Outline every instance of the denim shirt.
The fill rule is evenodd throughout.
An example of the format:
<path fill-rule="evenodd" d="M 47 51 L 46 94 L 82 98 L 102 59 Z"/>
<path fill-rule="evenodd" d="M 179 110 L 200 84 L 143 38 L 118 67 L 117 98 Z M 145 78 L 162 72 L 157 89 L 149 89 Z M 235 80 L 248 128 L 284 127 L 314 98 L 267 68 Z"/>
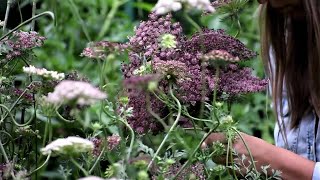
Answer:
<path fill-rule="evenodd" d="M 279 121 L 275 127 L 274 135 L 276 146 L 282 147 L 308 159 L 317 162 L 315 168 L 313 172 L 313 176 L 312 180 L 320 180 L 320 126 L 316 127 L 316 120 L 317 116 L 314 112 L 309 113 L 303 117 L 298 127 L 294 129 L 290 129 L 290 115 L 288 107 L 288 101 L 284 98 L 282 102 L 283 108 L 282 115 L 278 115 Z M 279 127 L 279 122 L 283 130 L 282 134 Z M 317 127 L 317 134 L 316 134 L 316 129 Z M 286 139 L 282 137 L 286 137 Z"/>

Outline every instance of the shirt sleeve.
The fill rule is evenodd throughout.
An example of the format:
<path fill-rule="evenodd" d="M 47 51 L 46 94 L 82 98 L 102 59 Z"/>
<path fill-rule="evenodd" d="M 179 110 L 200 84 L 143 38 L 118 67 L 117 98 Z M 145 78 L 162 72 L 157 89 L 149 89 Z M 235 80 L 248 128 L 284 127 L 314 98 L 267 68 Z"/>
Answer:
<path fill-rule="evenodd" d="M 313 174 L 312 180 L 320 180 L 320 162 L 317 162 L 315 165 L 314 169 Z"/>

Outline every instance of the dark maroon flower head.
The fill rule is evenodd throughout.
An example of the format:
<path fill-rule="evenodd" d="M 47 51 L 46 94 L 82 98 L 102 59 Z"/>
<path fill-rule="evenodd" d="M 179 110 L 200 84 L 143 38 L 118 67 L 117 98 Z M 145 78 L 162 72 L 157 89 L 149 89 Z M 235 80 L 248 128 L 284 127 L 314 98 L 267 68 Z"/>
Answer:
<path fill-rule="evenodd" d="M 129 45 L 130 49 L 134 52 L 139 53 L 143 52 L 143 55 L 147 57 L 151 57 L 156 54 L 158 54 L 162 52 L 162 50 L 159 44 L 160 37 L 165 34 L 171 34 L 175 36 L 177 41 L 179 42 L 179 40 L 184 37 L 182 37 L 182 28 L 179 23 L 172 23 L 171 18 L 172 20 L 172 16 L 173 15 L 169 14 L 164 17 L 160 16 L 157 16 L 155 13 L 151 13 L 148 20 L 146 21 L 141 22 L 139 26 L 135 29 L 135 35 L 129 38 Z M 179 47 L 179 43 L 176 45 Z M 165 48 L 163 51 L 166 52 Z"/>
<path fill-rule="evenodd" d="M 252 75 L 252 71 L 251 69 L 246 67 L 244 68 L 240 68 L 236 65 L 232 64 L 222 72 L 221 75 L 219 86 L 219 91 L 224 92 L 232 96 L 252 92 L 256 92 L 260 91 L 265 90 L 266 87 L 268 83 L 269 82 L 265 79 L 261 80 L 261 79 Z"/>
<path fill-rule="evenodd" d="M 244 44 L 235 38 L 226 34 L 224 30 L 216 30 L 204 29 L 203 32 L 199 32 L 192 36 L 191 39 L 187 40 L 183 45 L 184 49 L 188 51 L 189 52 L 201 52 L 205 54 L 213 50 L 222 50 L 226 51 L 235 57 L 239 57 L 241 60 L 245 60 L 250 59 L 256 56 L 256 53 L 246 48 Z"/>
<path fill-rule="evenodd" d="M 156 83 L 160 80 L 161 76 L 157 74 L 146 74 L 148 75 L 144 75 L 138 76 L 140 75 L 134 76 L 133 76 L 124 80 L 124 86 L 128 89 L 137 89 L 146 90 L 148 87 L 149 83 L 153 82 L 157 82 Z"/>

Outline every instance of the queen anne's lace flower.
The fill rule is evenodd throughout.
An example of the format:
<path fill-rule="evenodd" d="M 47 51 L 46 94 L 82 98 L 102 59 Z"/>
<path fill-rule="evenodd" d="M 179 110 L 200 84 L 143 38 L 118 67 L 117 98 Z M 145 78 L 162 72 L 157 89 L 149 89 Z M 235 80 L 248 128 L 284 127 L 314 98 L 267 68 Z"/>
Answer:
<path fill-rule="evenodd" d="M 47 78 L 51 78 L 55 80 L 63 80 L 65 78 L 65 74 L 63 73 L 59 73 L 56 71 L 48 71 L 47 69 L 43 68 L 37 68 L 31 65 L 28 67 L 23 67 L 23 72 L 28 73 L 26 74 L 30 74 L 42 76 Z"/>
<path fill-rule="evenodd" d="M 51 103 L 54 104 L 58 105 L 63 103 L 74 102 L 79 105 L 89 105 L 94 103 L 99 100 L 105 99 L 108 96 L 103 92 L 101 91 L 97 88 L 86 82 L 76 81 L 64 80 L 57 85 L 52 93 L 49 93 L 46 100 Z"/>
<path fill-rule="evenodd" d="M 153 9 L 157 15 L 162 15 L 172 11 L 177 11 L 181 9 L 182 9 L 182 4 L 184 4 L 189 7 L 199 9 L 197 10 L 202 10 L 207 12 L 211 12 L 211 13 L 215 11 L 215 9 L 211 4 L 209 0 L 159 0 Z"/>
<path fill-rule="evenodd" d="M 155 6 L 153 10 L 154 10 L 156 14 L 160 15 L 165 14 L 172 11 L 177 11 L 181 9 L 182 8 L 182 4 L 181 4 L 180 0 L 159 0 Z"/>
<path fill-rule="evenodd" d="M 89 152 L 93 150 L 94 148 L 94 143 L 89 140 L 78 137 L 73 136 L 69 136 L 71 137 L 57 139 L 53 141 L 45 147 L 40 150 L 44 156 L 52 153 L 55 154 L 69 154 L 80 153 Z"/>
<path fill-rule="evenodd" d="M 105 180 L 105 179 L 95 176 L 86 176 L 88 177 L 84 177 L 77 180 Z"/>

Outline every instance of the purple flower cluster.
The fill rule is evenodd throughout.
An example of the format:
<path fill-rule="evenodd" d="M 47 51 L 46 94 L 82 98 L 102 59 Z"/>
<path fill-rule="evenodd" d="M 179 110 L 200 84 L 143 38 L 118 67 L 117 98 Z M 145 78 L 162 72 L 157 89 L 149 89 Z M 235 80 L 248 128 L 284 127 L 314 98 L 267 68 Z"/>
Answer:
<path fill-rule="evenodd" d="M 205 54 L 213 50 L 223 50 L 229 53 L 233 56 L 235 57 L 239 57 L 241 60 L 245 60 L 250 59 L 256 56 L 256 53 L 252 51 L 245 47 L 245 45 L 237 39 L 232 37 L 232 36 L 227 35 L 224 30 L 215 30 L 205 29 L 201 32 L 199 32 L 192 36 L 191 39 L 185 42 L 183 48 L 184 46 L 187 51 L 196 52 L 201 52 Z"/>
<path fill-rule="evenodd" d="M 164 17 L 158 16 L 154 13 L 149 15 L 149 20 L 147 21 L 141 22 L 139 26 L 135 30 L 135 35 L 129 38 L 129 46 L 134 53 L 143 53 L 144 56 L 148 58 L 154 55 L 158 56 L 161 54 L 168 58 L 168 53 L 174 58 L 176 50 L 171 51 L 170 49 L 166 51 L 161 49 L 159 41 L 161 36 L 165 34 L 170 34 L 175 36 L 178 43 L 182 36 L 182 28 L 179 23 L 172 23 L 171 19 L 173 15 L 169 14 Z M 180 46 L 179 42 L 176 46 Z"/>
<path fill-rule="evenodd" d="M 107 147 L 109 151 L 113 150 L 114 149 L 118 146 L 121 140 L 121 137 L 118 135 L 111 135 L 113 136 L 108 136 L 107 139 L 108 146 Z"/>
<path fill-rule="evenodd" d="M 82 56 L 95 59 L 102 59 L 106 57 L 106 52 L 112 52 L 123 51 L 127 48 L 126 44 L 115 43 L 107 41 L 100 41 L 98 42 L 94 42 L 88 43 L 88 47 L 84 49 L 80 56 Z"/>
<path fill-rule="evenodd" d="M 4 45 L 8 47 L 8 51 L 6 54 L 6 59 L 10 60 L 17 57 L 22 55 L 27 51 L 32 49 L 36 47 L 40 47 L 43 45 L 44 41 L 46 38 L 42 36 L 40 36 L 37 32 L 33 31 L 28 32 L 20 31 L 15 31 L 17 32 L 13 32 L 13 34 L 11 38 L 9 40 L 8 38 L 0 42 L 0 45 Z"/>
<path fill-rule="evenodd" d="M 152 12 L 147 21 L 143 21 L 135 30 L 135 35 L 129 38 L 129 42 L 124 45 L 129 51 L 129 63 L 122 66 L 123 75 L 125 80 L 124 85 L 128 88 L 129 106 L 133 108 L 133 116 L 128 119 L 129 124 L 139 133 L 154 132 L 158 131 L 161 127 L 157 121 L 148 111 L 150 108 L 161 117 L 165 117 L 167 112 L 163 103 L 147 92 L 145 87 L 150 81 L 154 80 L 153 74 L 161 75 L 161 79 L 157 79 L 160 91 L 161 90 L 168 94 L 170 83 L 174 83 L 173 90 L 175 94 L 182 103 L 187 105 L 192 109 L 198 103 L 202 101 L 209 101 L 212 97 L 213 91 L 217 88 L 218 96 L 226 92 L 232 98 L 239 94 L 263 90 L 266 86 L 266 81 L 253 76 L 248 68 L 240 68 L 235 63 L 255 57 L 256 53 L 245 47 L 245 45 L 238 40 L 228 35 L 222 30 L 216 30 L 204 29 L 188 38 L 184 35 L 180 23 L 172 23 L 172 16 L 169 14 L 165 16 L 158 16 Z M 161 47 L 161 36 L 170 34 L 174 36 L 175 46 L 168 48 Z M 221 72 L 219 77 L 216 76 L 217 68 L 208 61 L 218 59 L 231 66 L 220 66 Z M 110 43 L 105 42 L 105 47 L 112 47 Z"/>
<path fill-rule="evenodd" d="M 268 83 L 268 81 L 266 80 L 262 80 L 256 77 L 252 76 L 252 70 L 249 68 L 239 68 L 237 65 L 231 64 L 221 73 L 221 76 L 219 86 L 219 91 L 224 92 L 232 96 L 244 93 L 255 92 L 261 91 L 264 90 Z"/>

